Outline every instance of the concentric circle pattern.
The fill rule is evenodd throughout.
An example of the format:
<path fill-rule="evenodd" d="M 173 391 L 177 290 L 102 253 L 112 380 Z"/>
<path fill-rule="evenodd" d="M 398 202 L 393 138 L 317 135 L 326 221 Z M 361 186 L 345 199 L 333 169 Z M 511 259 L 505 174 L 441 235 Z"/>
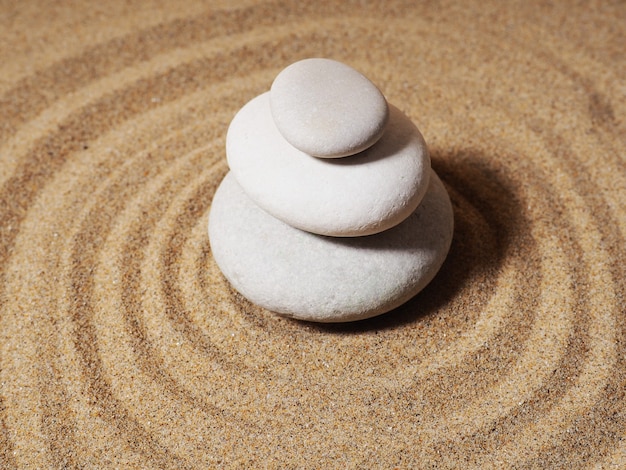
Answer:
<path fill-rule="evenodd" d="M 0 6 L 0 468 L 626 468 L 626 123 L 625 3 L 615 2 L 387 2 L 192 2 L 57 2 L 30 0 Z M 418 125 L 430 147 L 432 159 L 453 200 L 456 227 L 451 252 L 441 272 L 421 294 L 390 314 L 354 324 L 322 326 L 284 319 L 248 303 L 229 286 L 213 261 L 205 228 L 213 194 L 227 170 L 224 148 L 226 129 L 238 108 L 267 89 L 282 67 L 305 57 L 327 57 L 342 61 L 364 73 Z"/>

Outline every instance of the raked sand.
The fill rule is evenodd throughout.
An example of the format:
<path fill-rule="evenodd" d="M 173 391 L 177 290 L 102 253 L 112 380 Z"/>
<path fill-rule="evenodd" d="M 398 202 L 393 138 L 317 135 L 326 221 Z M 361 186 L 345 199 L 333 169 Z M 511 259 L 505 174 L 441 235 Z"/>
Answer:
<path fill-rule="evenodd" d="M 24 0 L 0 5 L 0 468 L 626 468 L 626 65 L 624 57 L 626 6 L 623 2 L 468 1 L 292 2 L 225 1 L 55 2 Z M 212 197 L 227 169 L 224 146 L 227 127 L 237 109 L 269 88 L 275 75 L 287 65 L 305 57 L 329 57 L 353 66 L 377 84 L 386 97 L 417 124 L 430 148 L 433 165 L 451 196 L 456 224 L 451 251 L 440 273 L 419 296 L 389 314 L 354 324 L 325 326 L 284 319 L 250 304 L 229 287 L 212 259 L 206 228 Z"/>

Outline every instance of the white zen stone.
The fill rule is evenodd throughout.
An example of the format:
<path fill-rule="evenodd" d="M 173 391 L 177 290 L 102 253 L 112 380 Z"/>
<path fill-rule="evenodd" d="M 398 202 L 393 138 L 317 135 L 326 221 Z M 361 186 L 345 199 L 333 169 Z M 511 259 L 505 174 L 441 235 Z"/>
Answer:
<path fill-rule="evenodd" d="M 286 140 L 303 152 L 320 157 L 341 157 L 358 153 L 375 143 L 383 134 L 388 116 L 388 108 L 386 100 L 378 88 L 362 74 L 345 64 L 330 59 L 314 58 L 300 61 L 288 66 L 275 79 L 270 90 L 272 115 L 277 127 Z"/>
<path fill-rule="evenodd" d="M 265 93 L 249 101 L 232 120 L 227 134 L 226 149 L 228 163 L 236 179 L 251 199 L 269 213 L 290 225 L 314 233 L 332 236 L 359 236 L 373 234 L 397 225 L 414 211 L 427 190 L 430 171 L 430 159 L 424 139 L 411 120 L 391 105 L 388 129 L 375 145 L 356 155 L 340 159 L 320 159 L 301 152 L 284 139 L 274 124 L 269 107 L 269 94 Z"/>
<path fill-rule="evenodd" d="M 297 319 L 320 322 L 339 322 L 359 320 L 387 312 L 407 301 L 425 287 L 440 269 L 450 247 L 453 231 L 453 211 L 447 192 L 436 174 L 432 174 L 428 191 L 418 209 L 403 222 L 390 230 L 367 237 L 337 238 L 316 235 L 296 229 L 274 218 L 258 207 L 245 193 L 230 171 L 226 176 L 215 193 L 210 212 L 208 228 L 212 254 L 218 266 L 231 285 L 251 302 L 274 312 Z"/>

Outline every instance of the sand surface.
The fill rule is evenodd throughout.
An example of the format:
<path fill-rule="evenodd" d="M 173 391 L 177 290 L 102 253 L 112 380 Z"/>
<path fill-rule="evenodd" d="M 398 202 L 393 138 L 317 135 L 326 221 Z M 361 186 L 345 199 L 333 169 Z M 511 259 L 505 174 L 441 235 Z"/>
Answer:
<path fill-rule="evenodd" d="M 626 468 L 626 4 L 621 1 L 590 2 L 490 1 L 271 2 L 267 1 L 0 1 L 0 468 Z M 416 121 L 431 149 L 433 164 L 452 196 L 456 225 L 452 250 L 441 272 L 423 293 L 392 313 L 357 324 L 322 326 L 283 319 L 250 304 L 230 288 L 213 261 L 205 229 L 213 193 L 227 169 L 224 147 L 227 125 L 243 103 L 269 88 L 274 76 L 291 61 L 314 56 L 334 58 L 353 66 L 377 83 L 387 98 Z"/>

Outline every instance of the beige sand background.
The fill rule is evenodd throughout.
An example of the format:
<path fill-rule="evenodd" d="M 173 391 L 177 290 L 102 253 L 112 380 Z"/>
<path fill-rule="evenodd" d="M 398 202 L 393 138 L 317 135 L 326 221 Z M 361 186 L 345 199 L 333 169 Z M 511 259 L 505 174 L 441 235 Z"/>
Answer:
<path fill-rule="evenodd" d="M 626 122 L 626 4 L 622 1 L 587 2 L 411 1 L 374 2 L 82 1 L 0 1 L 0 468 L 626 468 Z M 456 226 L 452 250 L 441 272 L 422 294 L 389 315 L 356 324 L 322 326 L 283 319 L 248 303 L 228 286 L 213 261 L 205 229 L 213 193 L 227 170 L 224 148 L 227 125 L 244 102 L 268 89 L 274 76 L 290 62 L 315 55 L 344 61 L 366 74 L 419 125 L 431 149 L 434 166 L 446 184 L 454 204 Z"/>

